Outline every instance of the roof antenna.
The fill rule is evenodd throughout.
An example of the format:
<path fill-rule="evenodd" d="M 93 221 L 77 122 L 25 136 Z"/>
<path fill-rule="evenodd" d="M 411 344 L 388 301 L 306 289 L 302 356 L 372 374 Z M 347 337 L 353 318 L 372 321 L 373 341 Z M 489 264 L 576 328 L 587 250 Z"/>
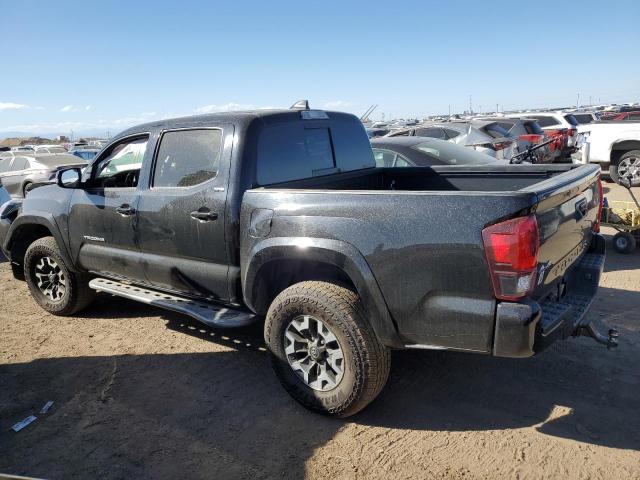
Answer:
<path fill-rule="evenodd" d="M 300 100 L 296 102 L 290 107 L 290 109 L 295 110 L 308 110 L 310 109 L 308 100 Z"/>

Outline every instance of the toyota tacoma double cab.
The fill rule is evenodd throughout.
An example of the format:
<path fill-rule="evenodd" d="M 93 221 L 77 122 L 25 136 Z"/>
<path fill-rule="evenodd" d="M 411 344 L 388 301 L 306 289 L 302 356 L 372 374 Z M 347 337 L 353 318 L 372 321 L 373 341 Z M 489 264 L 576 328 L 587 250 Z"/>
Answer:
<path fill-rule="evenodd" d="M 25 279 L 33 298 L 44 310 L 57 315 L 76 315 L 100 291 L 183 313 L 214 327 L 236 327 L 264 320 L 264 337 L 277 378 L 297 401 L 316 412 L 345 417 L 360 411 L 379 394 L 388 377 L 392 349 L 450 350 L 506 357 L 530 357 L 557 339 L 583 334 L 614 347 L 616 332 L 584 318 L 596 293 L 605 258 L 604 239 L 598 232 L 602 195 L 597 165 L 504 165 L 377 168 L 364 127 L 354 115 L 310 109 L 304 101 L 287 110 L 231 112 L 159 121 L 128 129 L 110 141 L 86 168 L 69 168 L 58 174 L 57 183 L 33 190 L 19 207 L 0 212 L 0 242 L 17 279 Z"/>

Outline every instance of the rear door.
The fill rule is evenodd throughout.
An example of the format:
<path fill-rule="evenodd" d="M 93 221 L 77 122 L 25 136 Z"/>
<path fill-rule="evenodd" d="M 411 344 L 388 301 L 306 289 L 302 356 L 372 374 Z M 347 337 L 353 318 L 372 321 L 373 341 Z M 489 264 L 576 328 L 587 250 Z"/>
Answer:
<path fill-rule="evenodd" d="M 229 264 L 225 241 L 225 212 L 233 128 L 230 124 L 214 128 L 185 128 L 163 131 L 159 138 L 148 188 L 143 190 L 138 207 L 139 246 L 143 256 L 144 272 L 147 281 L 157 287 L 195 296 L 226 302 L 229 297 L 227 278 Z"/>

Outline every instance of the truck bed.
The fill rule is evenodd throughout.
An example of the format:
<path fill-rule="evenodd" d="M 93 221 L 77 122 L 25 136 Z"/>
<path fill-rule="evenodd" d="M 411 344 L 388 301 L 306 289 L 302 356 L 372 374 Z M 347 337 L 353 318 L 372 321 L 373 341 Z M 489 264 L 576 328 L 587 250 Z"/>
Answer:
<path fill-rule="evenodd" d="M 491 353 L 497 304 L 491 285 L 481 231 L 489 225 L 518 216 L 536 214 L 540 234 L 539 275 L 532 298 L 543 303 L 555 295 L 569 270 L 582 259 L 590 243 L 598 209 L 598 168 L 594 166 L 554 165 L 489 166 L 477 167 L 379 168 L 324 176 L 255 188 L 246 192 L 243 199 L 241 224 L 250 226 L 251 235 L 242 237 L 240 259 L 249 258 L 261 248 L 260 242 L 296 241 L 302 238 L 307 249 L 326 241 L 343 244 L 358 251 L 371 269 L 405 345 L 414 345 L 418 348 L 446 348 Z M 256 233 L 255 221 L 272 214 L 267 239 Z M 577 217 L 578 206 L 585 212 Z M 257 209 L 262 213 L 251 215 Z"/>
<path fill-rule="evenodd" d="M 441 192 L 505 192 L 522 190 L 552 179 L 557 179 L 557 185 L 573 180 L 572 172 L 580 166 L 572 165 L 485 165 L 472 167 L 448 166 L 398 168 L 375 168 L 310 178 L 263 186 L 264 189 L 355 190 L 385 190 Z"/>

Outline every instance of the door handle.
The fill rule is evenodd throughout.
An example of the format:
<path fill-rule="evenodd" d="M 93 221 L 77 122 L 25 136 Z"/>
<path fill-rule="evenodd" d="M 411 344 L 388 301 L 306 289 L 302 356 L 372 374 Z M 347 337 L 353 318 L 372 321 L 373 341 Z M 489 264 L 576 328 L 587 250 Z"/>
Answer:
<path fill-rule="evenodd" d="M 196 210 L 197 211 L 192 211 L 190 214 L 191 217 L 198 220 L 199 221 L 206 222 L 210 221 L 217 220 L 218 216 L 217 212 L 206 211 Z"/>
<path fill-rule="evenodd" d="M 129 216 L 135 213 L 135 209 L 134 208 L 127 204 L 123 204 L 116 208 L 116 212 L 122 216 Z"/>

